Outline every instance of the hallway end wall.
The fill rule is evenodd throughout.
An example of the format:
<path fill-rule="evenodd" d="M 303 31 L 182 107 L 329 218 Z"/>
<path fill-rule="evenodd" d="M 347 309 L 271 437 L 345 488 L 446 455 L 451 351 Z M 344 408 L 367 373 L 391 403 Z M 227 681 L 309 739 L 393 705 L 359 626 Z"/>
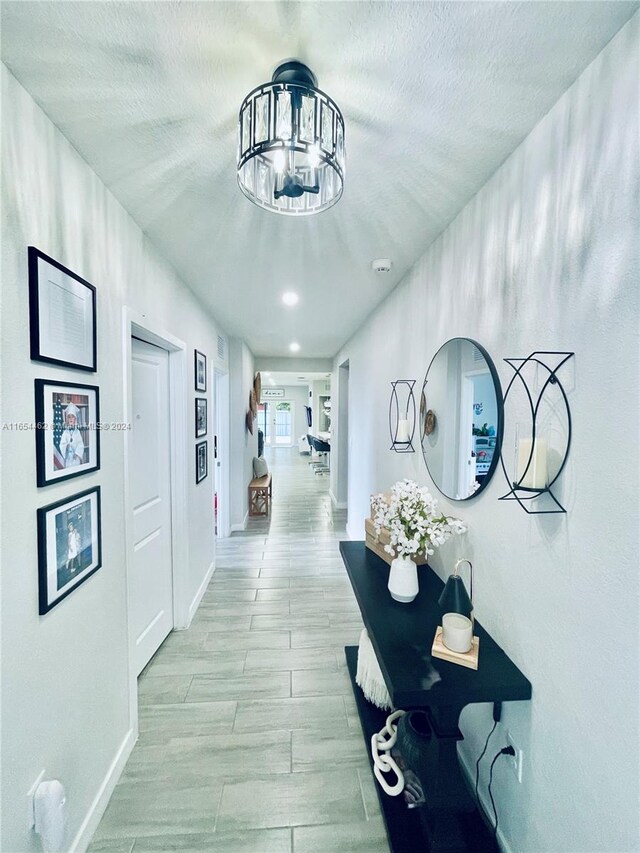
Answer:
<path fill-rule="evenodd" d="M 640 846 L 638 822 L 638 497 L 638 278 L 639 242 L 638 61 L 640 12 L 617 35 L 417 263 L 406 278 L 334 360 L 334 380 L 340 364 L 349 359 L 350 434 L 356 437 L 349 454 L 349 526 L 362 540 L 370 496 L 406 476 L 430 487 L 444 511 L 468 521 L 469 533 L 443 545 L 430 561 L 443 578 L 452 571 L 456 558 L 467 557 L 474 563 L 474 614 L 533 683 L 532 701 L 504 703 L 502 721 L 492 739 L 490 757 L 506 744 L 507 729 L 524 753 L 523 783 L 519 784 L 506 761 L 496 764 L 493 787 L 505 849 L 525 853 L 544 851 L 637 851 Z M 458 335 L 472 338 L 489 350 L 505 389 L 513 373 L 503 358 L 524 357 L 537 350 L 575 351 L 575 358 L 562 370 L 574 427 L 570 455 L 557 489 L 567 515 L 529 516 L 514 502 L 497 502 L 508 489 L 500 469 L 481 496 L 466 502 L 452 503 L 440 495 L 427 473 L 419 446 L 415 455 L 389 451 L 388 412 L 392 379 L 416 378 L 417 402 L 430 359 L 445 341 Z M 462 714 L 460 754 L 471 773 L 492 724 L 491 705 L 468 706 Z M 480 791 L 486 803 L 488 761 L 482 768 Z M 507 416 L 513 421 L 526 415 L 509 401 Z M 630 642 L 607 644 L 613 627 Z M 515 450 L 503 448 L 509 461 Z"/>

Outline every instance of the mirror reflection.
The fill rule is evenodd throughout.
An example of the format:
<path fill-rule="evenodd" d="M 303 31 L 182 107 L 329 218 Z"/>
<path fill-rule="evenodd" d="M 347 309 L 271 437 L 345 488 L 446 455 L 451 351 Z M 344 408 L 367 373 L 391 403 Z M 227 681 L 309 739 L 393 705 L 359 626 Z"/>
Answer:
<path fill-rule="evenodd" d="M 489 355 L 478 343 L 466 338 L 455 338 L 448 341 L 438 350 L 429 367 L 423 385 L 420 408 L 420 432 L 423 455 L 430 475 L 438 489 L 451 500 L 466 500 L 475 496 L 487 485 L 498 463 L 503 429 L 503 412 L 501 388 L 495 367 Z"/>

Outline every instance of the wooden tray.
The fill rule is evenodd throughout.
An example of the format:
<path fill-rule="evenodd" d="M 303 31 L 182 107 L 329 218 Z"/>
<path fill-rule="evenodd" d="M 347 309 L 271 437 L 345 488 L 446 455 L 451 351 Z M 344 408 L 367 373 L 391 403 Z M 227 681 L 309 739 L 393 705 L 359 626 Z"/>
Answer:
<path fill-rule="evenodd" d="M 472 640 L 472 649 L 465 653 L 460 653 L 452 651 L 445 646 L 442 641 L 442 627 L 438 625 L 435 635 L 431 651 L 432 656 L 438 658 L 469 668 L 478 670 L 479 643 L 479 637 L 474 636 Z"/>

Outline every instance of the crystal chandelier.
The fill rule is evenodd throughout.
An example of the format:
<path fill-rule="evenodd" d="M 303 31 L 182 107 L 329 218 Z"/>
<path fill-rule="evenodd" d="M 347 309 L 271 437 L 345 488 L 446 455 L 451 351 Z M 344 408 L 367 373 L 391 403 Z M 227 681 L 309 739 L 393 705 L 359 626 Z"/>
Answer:
<path fill-rule="evenodd" d="M 248 94 L 241 105 L 239 116 L 239 149 L 237 173 L 240 190 L 254 203 L 275 213 L 298 216 L 314 214 L 332 207 L 340 198 L 343 190 L 345 163 L 344 119 L 336 103 L 317 88 L 317 79 L 311 70 L 301 62 L 291 60 L 280 64 L 273 73 L 272 81 L 259 86 Z"/>

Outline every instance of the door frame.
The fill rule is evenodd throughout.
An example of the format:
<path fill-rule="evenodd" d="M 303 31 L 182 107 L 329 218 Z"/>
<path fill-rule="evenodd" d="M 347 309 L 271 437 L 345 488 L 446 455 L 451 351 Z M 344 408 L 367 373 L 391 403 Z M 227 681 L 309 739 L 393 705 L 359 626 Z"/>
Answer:
<path fill-rule="evenodd" d="M 123 309 L 123 401 L 124 423 L 131 423 L 133 411 L 132 390 L 132 335 L 169 352 L 169 417 L 171 469 L 170 473 L 173 611 L 173 628 L 188 628 L 189 618 L 185 572 L 178 571 L 177 567 L 189 567 L 187 502 L 189 461 L 187 451 L 193 444 L 188 440 L 186 415 L 189 410 L 189 370 L 192 360 L 187 358 L 186 343 L 165 330 L 151 319 L 126 305 Z M 131 624 L 130 578 L 134 543 L 132 516 L 133 509 L 129 485 L 129 469 L 131 454 L 130 430 L 124 430 L 125 573 L 126 577 L 130 723 L 137 735 L 138 725 L 137 675 L 134 663 L 135 636 Z"/>

